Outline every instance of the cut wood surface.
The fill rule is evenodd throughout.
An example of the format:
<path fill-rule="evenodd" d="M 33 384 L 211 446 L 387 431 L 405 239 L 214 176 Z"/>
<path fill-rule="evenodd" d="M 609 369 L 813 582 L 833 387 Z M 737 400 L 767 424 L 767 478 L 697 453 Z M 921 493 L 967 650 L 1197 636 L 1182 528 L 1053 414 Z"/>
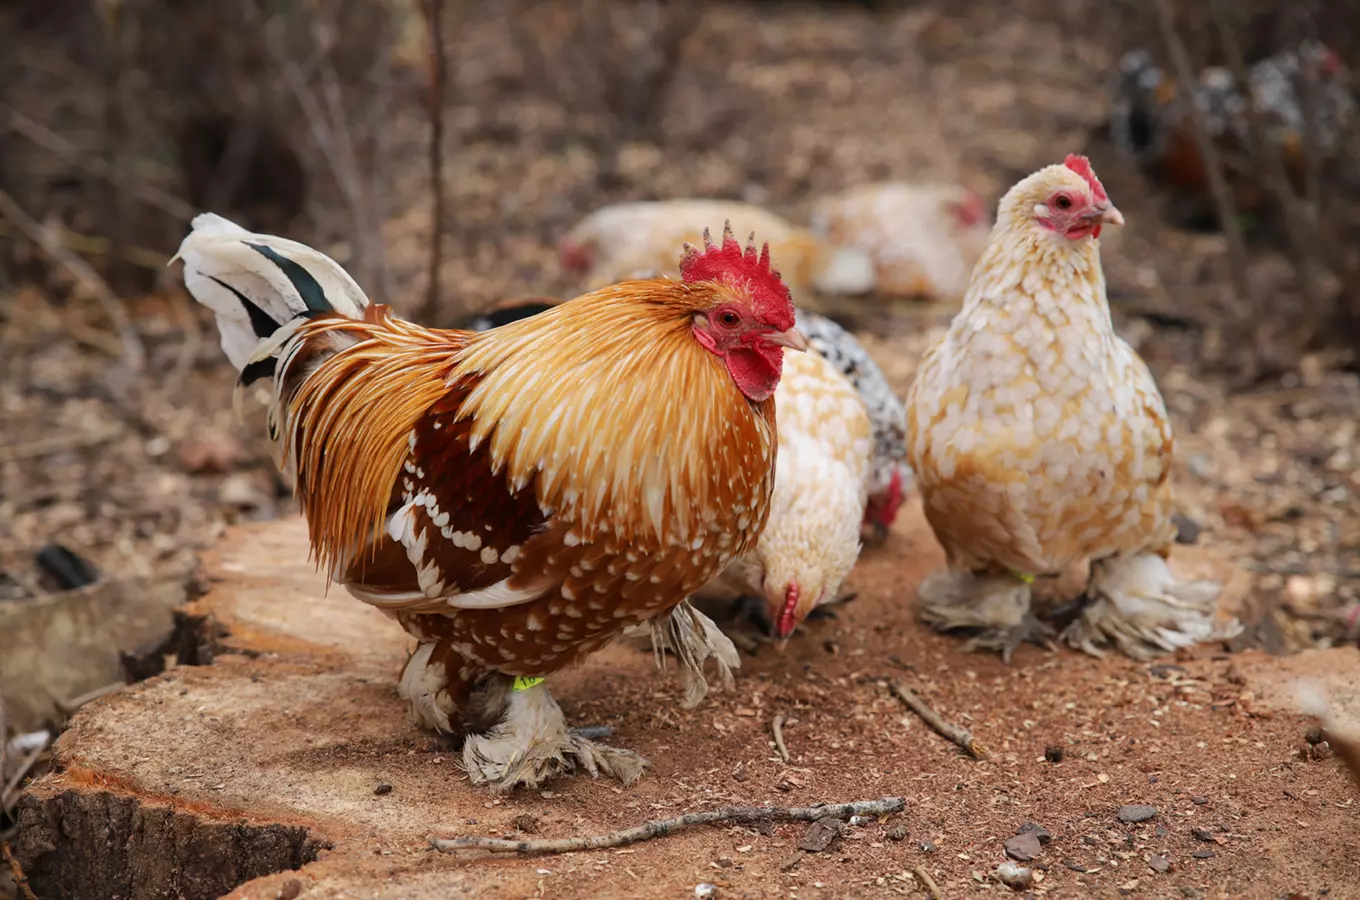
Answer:
<path fill-rule="evenodd" d="M 700 882 L 717 885 L 718 897 L 920 896 L 914 869 L 923 867 L 945 897 L 970 896 L 1005 858 L 1002 844 L 1029 820 L 1054 835 L 1037 862 L 1049 866 L 1042 884 L 1058 896 L 1179 895 L 1178 887 L 1223 888 L 1233 897 L 1316 896 L 1360 883 L 1355 791 L 1335 759 L 1301 760 L 1298 750 L 1308 723 L 1291 713 L 1287 678 L 1324 670 L 1339 698 L 1360 697 L 1360 656 L 1352 648 L 1281 661 L 1209 646 L 1183 657 L 1146 664 L 1023 647 L 1010 668 L 991 656 L 959 654 L 957 639 L 935 636 L 914 620 L 913 586 L 942 560 L 917 507 L 911 506 L 883 547 L 868 551 L 850 586 L 859 596 L 831 617 L 808 623 L 781 656 L 766 645 L 744 660 L 735 691 L 712 693 L 696 710 L 682 711 L 675 669 L 656 673 L 649 649 L 622 642 L 551 682 L 574 724 L 613 726 L 611 741 L 646 754 L 654 767 L 631 789 L 583 777 L 563 779 L 540 791 L 497 796 L 467 784 L 446 741 L 409 725 L 393 684 L 410 645 L 402 631 L 382 614 L 325 585 L 307 561 L 304 526 L 297 520 L 234 529 L 204 562 L 209 592 L 188 608 L 217 622 L 220 646 L 212 665 L 179 667 L 83 707 L 55 747 L 56 772 L 39 780 L 22 800 L 14 854 L 38 897 L 205 898 L 473 897 L 693 897 Z M 807 823 L 700 826 L 630 847 L 536 858 L 433 851 L 430 837 L 554 838 L 603 833 L 681 814 L 729 806 L 800 806 L 904 796 L 905 812 L 847 826 L 839 842 L 790 864 Z M 974 761 L 938 737 L 888 693 L 889 681 L 900 681 L 988 746 L 988 757 Z M 1180 547 L 1183 568 L 1231 573 L 1210 553 Z M 1132 802 L 1157 808 L 1152 821 L 1125 825 L 1115 813 Z M 788 762 L 775 749 L 768 725 L 781 714 Z M 1150 853 L 1173 862 L 1166 873 L 1148 868 Z"/>

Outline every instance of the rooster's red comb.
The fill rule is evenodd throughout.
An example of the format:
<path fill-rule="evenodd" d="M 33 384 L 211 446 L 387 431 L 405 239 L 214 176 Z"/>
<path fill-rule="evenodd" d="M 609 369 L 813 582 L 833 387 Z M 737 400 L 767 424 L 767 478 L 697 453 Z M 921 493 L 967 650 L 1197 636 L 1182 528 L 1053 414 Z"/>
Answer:
<path fill-rule="evenodd" d="M 1087 156 L 1075 154 L 1069 154 L 1063 162 L 1066 167 L 1082 177 L 1089 185 L 1095 199 L 1099 202 L 1108 202 L 1109 197 L 1095 173 Z"/>
<path fill-rule="evenodd" d="M 757 255 L 754 232 L 750 237 L 744 250 L 733 234 L 729 220 L 725 222 L 721 247 L 715 245 L 707 228 L 703 232 L 704 247 L 702 251 L 686 242 L 680 262 L 680 273 L 684 282 L 724 281 L 742 283 L 748 290 L 757 316 L 765 323 L 784 331 L 795 326 L 795 316 L 790 292 L 777 270 L 772 268 L 768 242 Z"/>

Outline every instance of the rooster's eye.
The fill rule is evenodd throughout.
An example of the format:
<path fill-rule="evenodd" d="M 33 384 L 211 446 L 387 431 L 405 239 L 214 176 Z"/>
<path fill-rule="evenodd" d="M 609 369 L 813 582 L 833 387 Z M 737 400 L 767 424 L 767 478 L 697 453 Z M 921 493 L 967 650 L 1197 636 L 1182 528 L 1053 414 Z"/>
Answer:
<path fill-rule="evenodd" d="M 1059 210 L 1068 210 L 1072 205 L 1072 200 L 1067 194 L 1059 194 L 1055 197 L 1054 204 Z"/>
<path fill-rule="evenodd" d="M 724 326 L 729 328 L 734 327 L 739 324 L 740 318 L 735 312 L 729 311 L 723 311 L 718 317 L 720 323 Z"/>

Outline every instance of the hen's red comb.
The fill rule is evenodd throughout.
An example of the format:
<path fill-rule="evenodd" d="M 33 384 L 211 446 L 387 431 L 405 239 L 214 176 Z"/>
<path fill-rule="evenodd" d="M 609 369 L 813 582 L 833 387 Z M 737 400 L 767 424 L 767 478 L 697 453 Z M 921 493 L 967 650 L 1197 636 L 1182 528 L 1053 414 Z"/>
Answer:
<path fill-rule="evenodd" d="M 749 292 L 757 317 L 767 324 L 782 330 L 794 327 L 795 315 L 790 292 L 776 269 L 772 269 L 768 243 L 764 244 L 758 256 L 753 233 L 744 250 L 734 236 L 729 221 L 725 221 L 721 247 L 715 245 L 707 228 L 703 232 L 704 247 L 702 251 L 686 242 L 680 262 L 681 279 L 687 283 L 711 281 L 734 281 L 743 284 Z"/>
<path fill-rule="evenodd" d="M 1100 181 L 1095 174 L 1088 158 L 1083 155 L 1069 154 L 1064 161 L 1066 167 L 1082 177 L 1089 185 L 1095 199 L 1099 202 L 1108 202 L 1108 196 Z"/>

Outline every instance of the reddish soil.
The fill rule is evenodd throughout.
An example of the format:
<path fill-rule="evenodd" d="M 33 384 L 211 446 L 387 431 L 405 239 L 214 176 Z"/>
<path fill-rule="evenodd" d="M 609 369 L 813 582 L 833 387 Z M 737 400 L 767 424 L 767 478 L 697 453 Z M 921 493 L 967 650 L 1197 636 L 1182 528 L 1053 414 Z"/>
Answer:
<path fill-rule="evenodd" d="M 296 878 L 305 897 L 448 897 L 454 888 L 482 897 L 689 897 L 700 882 L 717 884 L 719 897 L 829 897 L 907 895 L 924 890 L 911 871 L 923 866 L 949 898 L 1002 887 L 991 880 L 1007 840 L 1025 821 L 1039 823 L 1054 835 L 1034 864 L 1042 877 L 1031 890 L 1056 896 L 1342 897 L 1360 885 L 1355 786 L 1335 759 L 1303 762 L 1297 754 L 1308 723 L 1287 711 L 1289 677 L 1325 669 L 1347 702 L 1360 693 L 1360 661 L 1354 651 L 1317 651 L 1285 661 L 1207 647 L 1193 655 L 1152 665 L 1024 647 L 1010 668 L 991 656 L 959 654 L 957 641 L 930 634 L 912 615 L 913 587 L 941 556 L 914 506 L 883 546 L 867 554 L 852 583 L 860 594 L 834 618 L 811 624 L 780 656 L 767 646 L 745 659 L 735 692 L 712 693 L 695 711 L 680 710 L 678 679 L 656 673 L 644 648 L 618 644 L 552 684 L 574 723 L 613 725 L 613 741 L 646 754 L 654 768 L 632 788 L 578 776 L 501 798 L 468 785 L 444 742 L 409 725 L 392 687 L 406 641 L 399 628 L 338 590 L 323 599 L 321 581 L 305 563 L 304 530 L 296 520 L 235 529 L 205 567 L 212 589 L 199 603 L 228 629 L 227 651 L 208 667 L 182 667 L 83 709 L 56 748 L 57 773 L 37 782 L 32 795 L 41 804 L 69 788 L 133 793 L 144 806 L 172 805 L 199 818 L 302 825 L 334 847 L 306 867 L 246 883 L 233 896 L 274 899 Z M 431 851 L 428 836 L 463 834 L 557 837 L 605 831 L 724 805 L 802 804 L 904 796 L 905 812 L 848 832 L 838 844 L 783 871 L 807 825 L 700 827 L 623 849 L 528 859 Z M 893 678 L 916 688 L 945 718 L 968 726 L 989 752 L 976 762 L 939 737 L 888 693 Z M 1135 802 L 1156 807 L 1156 817 L 1140 824 L 1121 824 L 1116 811 Z M 774 751 L 769 726 L 776 713 L 786 717 L 787 764 Z M 1225 571 L 1216 560 L 1187 547 L 1186 561 Z"/>

